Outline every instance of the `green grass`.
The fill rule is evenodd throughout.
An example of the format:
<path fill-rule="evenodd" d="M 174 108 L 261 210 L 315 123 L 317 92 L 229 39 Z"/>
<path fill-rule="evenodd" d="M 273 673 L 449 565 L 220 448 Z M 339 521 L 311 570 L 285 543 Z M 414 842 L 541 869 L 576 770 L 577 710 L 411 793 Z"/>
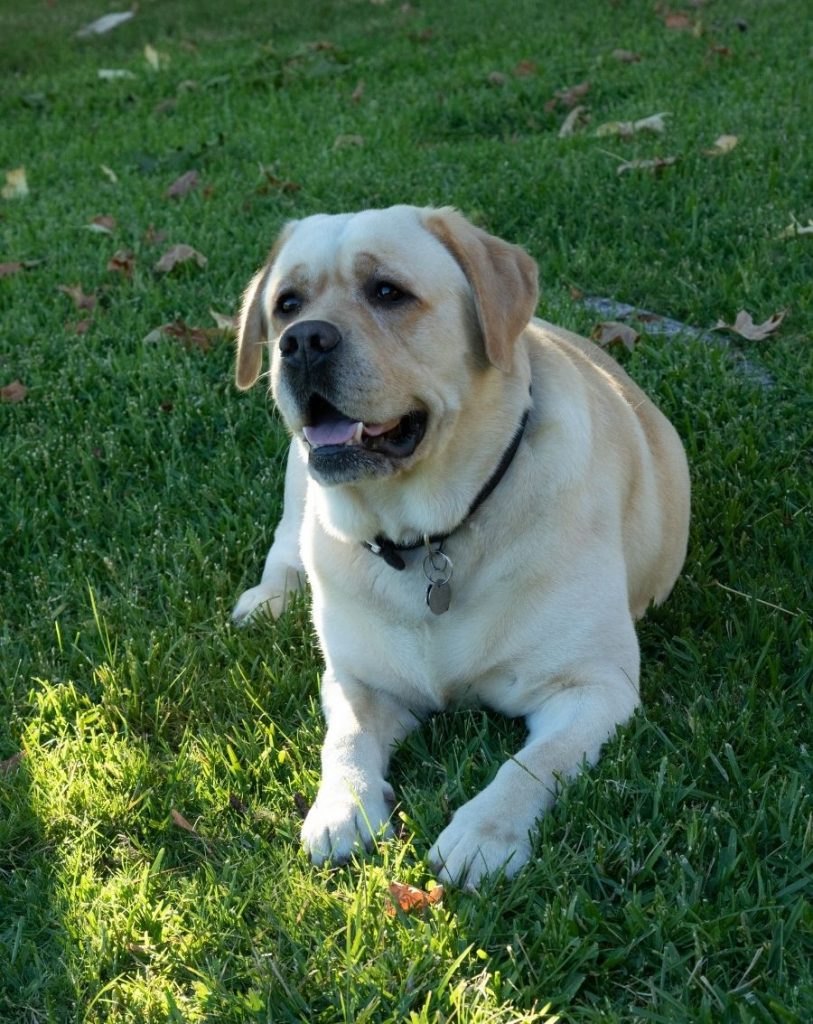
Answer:
<path fill-rule="evenodd" d="M 405 13 L 398 3 L 141 3 L 136 19 L 99 40 L 76 40 L 75 29 L 106 11 L 86 0 L 32 5 L 0 2 L 0 173 L 25 164 L 31 195 L 0 202 L 0 262 L 42 261 L 0 281 L 0 387 L 18 378 L 29 390 L 20 404 L 0 404 L 0 760 L 25 750 L 21 765 L 0 776 L 0 1021 L 135 1021 L 497 1022 L 546 1020 L 545 1004 L 565 1022 L 808 1022 L 813 1016 L 813 808 L 811 804 L 811 428 L 813 237 L 779 238 L 791 218 L 812 219 L 809 110 L 812 25 L 807 4 L 720 0 L 690 11 L 702 33 L 669 32 L 649 4 L 424 1 Z M 235 393 L 230 343 L 217 338 L 209 350 L 142 338 L 172 319 L 209 327 L 209 307 L 229 313 L 281 224 L 292 216 L 398 202 L 456 204 L 486 227 L 526 246 L 540 262 L 543 316 L 588 333 L 596 319 L 569 298 L 571 285 L 707 327 L 745 307 L 759 319 L 792 308 L 777 336 L 741 349 L 776 381 L 764 390 L 714 348 L 647 338 L 623 361 L 673 419 L 687 444 L 694 482 L 694 519 L 687 567 L 671 599 L 640 624 L 645 708 L 542 823 L 532 865 L 511 884 L 495 879 L 478 895 L 453 892 L 424 921 L 385 914 L 387 881 L 430 882 L 423 856 L 452 809 L 484 783 L 522 736 L 519 726 L 478 711 L 436 718 L 399 750 L 392 769 L 405 833 L 360 863 L 333 871 L 312 869 L 298 847 L 299 807 L 315 795 L 322 724 L 318 708 L 320 661 L 303 601 L 281 621 L 234 632 L 227 615 L 239 591 L 257 580 L 280 506 L 284 432 L 263 393 Z M 143 237 L 150 224 L 207 255 L 208 267 L 156 277 L 151 268 L 163 250 Z M 591 127 L 571 139 L 557 138 L 566 110 L 544 110 L 554 92 L 588 78 Z M 594 125 L 670 111 L 666 135 L 595 139 Z M 79 282 L 100 300 L 85 335 L 73 331 L 80 314 L 57 286 Z M 623 158 L 679 156 L 659 177 L 614 172 Z M 171 181 L 194 167 L 202 186 L 179 201 L 162 198 Z M 717 160 L 702 154 L 722 132 L 740 136 L 738 148 Z M 133 279 L 105 270 L 116 249 L 135 253 Z M 118 220 L 113 237 L 92 233 L 84 225 L 102 213 Z M 142 56 L 148 42 L 170 61 L 156 73 Z M 98 68 L 127 68 L 136 78 L 103 83 Z M 280 189 L 259 173 L 260 162 L 297 187 Z M 640 52 L 640 64 L 614 61 L 616 46 Z M 364 144 L 333 147 L 336 136 L 359 134 Z M 536 62 L 529 78 L 512 74 L 521 60 Z M 194 834 L 173 823 L 173 808 L 194 826 Z"/>

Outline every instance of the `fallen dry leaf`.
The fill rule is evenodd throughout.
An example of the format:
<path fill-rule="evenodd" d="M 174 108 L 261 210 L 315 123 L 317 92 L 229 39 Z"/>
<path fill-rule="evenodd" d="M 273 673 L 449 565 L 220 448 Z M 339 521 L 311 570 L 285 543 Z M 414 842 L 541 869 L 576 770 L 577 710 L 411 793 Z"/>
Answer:
<path fill-rule="evenodd" d="M 634 170 L 651 170 L 656 173 L 660 173 L 664 167 L 674 165 L 677 161 L 677 157 L 658 157 L 651 159 L 638 159 L 622 163 L 616 169 L 618 174 L 624 173 Z"/>
<path fill-rule="evenodd" d="M 167 237 L 167 233 L 162 230 L 156 230 L 151 222 L 143 235 L 143 240 L 145 244 L 156 245 L 163 243 Z"/>
<path fill-rule="evenodd" d="M 21 167 L 5 172 L 5 176 L 6 182 L 0 193 L 4 199 L 21 199 L 29 196 L 29 189 L 27 181 L 25 167 Z"/>
<path fill-rule="evenodd" d="M 280 178 L 276 173 L 275 168 L 269 165 L 259 164 L 260 172 L 264 180 L 261 183 L 256 190 L 258 194 L 266 194 L 272 191 L 280 191 L 290 193 L 299 191 L 302 187 L 298 183 Z"/>
<path fill-rule="evenodd" d="M 623 49 L 613 49 L 612 54 L 613 58 L 621 62 L 628 63 L 636 63 L 641 61 L 641 56 L 635 52 Z"/>
<path fill-rule="evenodd" d="M 25 757 L 27 753 L 24 751 L 19 751 L 19 752 L 0 762 L 0 775 L 6 775 L 17 768 Z"/>
<path fill-rule="evenodd" d="M 164 193 L 164 198 L 180 198 L 188 194 L 189 192 L 198 187 L 200 181 L 198 172 L 194 169 L 185 173 L 175 180 L 167 189 Z"/>
<path fill-rule="evenodd" d="M 147 43 L 144 48 L 144 57 L 148 64 L 153 70 L 158 71 L 160 70 L 162 63 L 166 63 L 166 58 L 161 56 L 155 48 L 151 44 Z"/>
<path fill-rule="evenodd" d="M 364 80 L 359 80 L 350 96 L 351 102 L 355 103 L 359 103 L 363 96 L 366 88 Z"/>
<path fill-rule="evenodd" d="M 193 261 L 201 268 L 207 266 L 208 258 L 187 244 L 180 243 L 171 247 L 163 254 L 154 267 L 155 271 L 161 273 L 170 273 L 177 265 Z"/>
<path fill-rule="evenodd" d="M 99 69 L 97 72 L 97 77 L 102 80 L 106 81 L 125 80 L 135 79 L 137 76 L 132 72 L 126 69 Z"/>
<path fill-rule="evenodd" d="M 437 885 L 430 890 L 425 891 L 404 883 L 393 882 L 388 885 L 388 891 L 393 902 L 384 909 L 389 916 L 395 916 L 397 907 L 405 913 L 423 913 L 430 907 L 442 901 L 444 894 L 444 889 L 443 885 Z"/>
<path fill-rule="evenodd" d="M 757 341 L 762 340 L 777 331 L 789 310 L 785 309 L 773 315 L 760 325 L 755 324 L 751 315 L 744 310 L 739 311 L 733 324 L 728 324 L 722 319 L 718 320 L 713 329 L 718 330 L 730 330 L 748 340 Z"/>
<path fill-rule="evenodd" d="M 574 285 L 569 286 L 569 294 L 572 301 L 579 302 L 584 298 L 584 293 L 581 289 Z"/>
<path fill-rule="evenodd" d="M 572 136 L 579 125 L 584 124 L 590 119 L 587 113 L 588 107 L 581 105 L 577 105 L 569 113 L 560 127 L 558 135 L 559 138 L 564 138 Z"/>
<path fill-rule="evenodd" d="M 162 340 L 166 337 L 173 338 L 188 347 L 193 347 L 203 351 L 208 351 L 211 347 L 214 340 L 224 333 L 216 328 L 200 328 L 191 326 L 181 319 L 172 322 L 164 324 L 150 332 L 143 340 L 146 343 L 154 343 Z"/>
<path fill-rule="evenodd" d="M 71 325 L 67 324 L 65 326 L 67 330 L 70 330 L 77 335 L 83 335 L 87 332 L 91 325 L 92 320 L 88 317 L 80 320 Z"/>
<path fill-rule="evenodd" d="M 336 136 L 333 145 L 334 150 L 351 146 L 356 146 L 360 147 L 364 145 L 364 138 L 359 134 L 340 134 Z"/>
<path fill-rule="evenodd" d="M 590 81 L 583 81 L 572 86 L 564 90 L 558 90 L 554 93 L 554 97 L 545 104 L 544 108 L 546 112 L 552 112 L 560 104 L 567 109 L 571 109 L 574 106 L 589 92 L 591 85 Z"/>
<path fill-rule="evenodd" d="M 132 19 L 135 15 L 135 10 L 124 12 L 113 12 L 103 16 L 88 24 L 80 28 L 76 34 L 78 37 L 83 38 L 95 35 L 102 35 L 112 30 L 122 24 Z"/>
<path fill-rule="evenodd" d="M 597 324 L 591 334 L 591 338 L 600 346 L 605 348 L 615 344 L 621 344 L 631 352 L 641 335 L 628 324 L 616 321 L 607 321 Z"/>
<path fill-rule="evenodd" d="M 176 809 L 172 808 L 170 814 L 172 822 L 178 827 L 188 832 L 193 835 L 197 836 L 198 834 L 196 830 Z"/>
<path fill-rule="evenodd" d="M 209 312 L 215 321 L 217 328 L 225 333 L 233 334 L 236 333 L 238 317 L 231 316 L 220 313 L 210 308 Z"/>
<path fill-rule="evenodd" d="M 117 224 L 116 220 L 111 216 L 103 215 L 99 215 L 92 218 L 91 222 L 86 226 L 90 230 L 96 232 L 111 235 L 116 228 Z"/>
<path fill-rule="evenodd" d="M 594 134 L 598 137 L 616 135 L 624 138 L 628 138 L 639 132 L 663 133 L 666 127 L 664 118 L 670 114 L 666 112 L 662 112 L 634 121 L 617 121 L 604 123 L 597 128 Z"/>
<path fill-rule="evenodd" d="M 801 224 L 797 219 L 794 214 L 790 214 L 791 220 L 790 224 L 777 235 L 777 238 L 782 239 L 799 236 L 808 235 L 813 235 L 813 220 L 808 220 L 806 225 Z"/>
<path fill-rule="evenodd" d="M 0 278 L 12 275 L 22 270 L 24 265 L 20 262 L 8 262 L 6 263 L 0 263 Z"/>
<path fill-rule="evenodd" d="M 739 141 L 738 136 L 727 134 L 722 134 L 716 139 L 714 144 L 711 149 L 704 150 L 705 155 L 714 157 L 728 153 L 736 147 Z"/>
<path fill-rule="evenodd" d="M 121 273 L 128 278 L 132 276 L 133 271 L 135 264 L 135 257 L 133 253 L 127 250 L 117 250 L 107 263 L 107 270 Z"/>
<path fill-rule="evenodd" d="M 520 60 L 514 68 L 513 71 L 514 76 L 520 78 L 526 78 L 536 76 L 538 69 L 537 64 L 531 60 Z"/>
<path fill-rule="evenodd" d="M 689 14 L 681 11 L 662 11 L 661 16 L 666 28 L 675 31 L 695 31 L 695 24 Z"/>
<path fill-rule="evenodd" d="M 712 57 L 717 56 L 724 58 L 729 58 L 733 56 L 733 51 L 730 47 L 723 45 L 714 45 L 709 48 L 708 52 L 708 56 Z"/>
<path fill-rule="evenodd" d="M 27 388 L 18 380 L 16 380 L 0 389 L 0 401 L 11 403 L 17 403 L 23 401 L 27 394 Z"/>
<path fill-rule="evenodd" d="M 89 311 L 93 310 L 97 301 L 96 296 L 91 294 L 85 294 L 82 289 L 81 284 L 72 285 L 67 285 L 61 284 L 57 286 L 58 290 L 68 295 L 73 301 L 77 310 L 85 309 Z"/>

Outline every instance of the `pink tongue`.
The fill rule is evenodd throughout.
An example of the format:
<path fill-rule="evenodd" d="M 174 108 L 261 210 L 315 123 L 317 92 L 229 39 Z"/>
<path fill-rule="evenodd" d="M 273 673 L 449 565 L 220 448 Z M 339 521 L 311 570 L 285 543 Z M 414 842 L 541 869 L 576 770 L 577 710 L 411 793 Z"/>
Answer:
<path fill-rule="evenodd" d="M 356 432 L 359 423 L 343 416 L 332 421 L 324 422 L 314 426 L 305 426 L 303 431 L 306 439 L 313 446 L 333 445 L 343 445 L 352 439 Z"/>

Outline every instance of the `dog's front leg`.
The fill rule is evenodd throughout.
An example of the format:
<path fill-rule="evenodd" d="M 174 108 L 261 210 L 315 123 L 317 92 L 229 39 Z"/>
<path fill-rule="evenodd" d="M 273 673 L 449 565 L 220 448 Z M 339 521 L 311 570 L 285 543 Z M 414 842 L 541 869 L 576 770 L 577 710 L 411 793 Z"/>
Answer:
<path fill-rule="evenodd" d="M 302 827 L 302 842 L 314 862 L 319 865 L 329 859 L 336 863 L 347 861 L 354 849 L 369 848 L 373 839 L 386 826 L 387 835 L 392 831 L 388 821 L 394 794 L 385 777 L 391 748 L 408 734 L 418 723 L 418 718 L 391 697 L 355 681 L 338 680 L 328 668 L 322 680 L 322 701 L 327 721 L 327 732 L 322 751 L 322 779 L 316 800 Z"/>
<path fill-rule="evenodd" d="M 296 442 L 292 442 L 288 453 L 284 490 L 283 514 L 275 532 L 273 542 L 267 555 L 260 583 L 244 592 L 238 600 L 232 613 L 232 619 L 237 624 L 244 624 L 260 609 L 267 611 L 276 619 L 284 610 L 289 596 L 301 589 L 305 574 L 299 550 L 299 538 L 303 518 L 307 480 L 307 466 Z"/>
<path fill-rule="evenodd" d="M 581 677 L 575 674 L 566 680 L 566 688 L 553 691 L 526 720 L 530 732 L 525 746 L 499 769 L 493 781 L 483 791 L 459 808 L 428 854 L 430 862 L 441 880 L 475 888 L 482 877 L 502 869 L 510 878 L 529 860 L 531 851 L 530 833 L 539 817 L 554 804 L 559 781 L 575 775 L 586 761 L 589 766 L 597 762 L 602 745 L 631 715 L 638 703 L 637 681 L 622 670 L 609 666 Z"/>

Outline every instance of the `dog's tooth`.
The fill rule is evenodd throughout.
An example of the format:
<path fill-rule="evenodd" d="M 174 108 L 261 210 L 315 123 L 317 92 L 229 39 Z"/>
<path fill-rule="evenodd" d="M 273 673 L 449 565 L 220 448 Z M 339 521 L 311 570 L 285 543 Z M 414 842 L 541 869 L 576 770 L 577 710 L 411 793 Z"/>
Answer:
<path fill-rule="evenodd" d="M 364 425 L 363 422 L 357 422 L 356 429 L 352 439 L 353 443 L 359 444 L 361 442 L 364 429 Z"/>

